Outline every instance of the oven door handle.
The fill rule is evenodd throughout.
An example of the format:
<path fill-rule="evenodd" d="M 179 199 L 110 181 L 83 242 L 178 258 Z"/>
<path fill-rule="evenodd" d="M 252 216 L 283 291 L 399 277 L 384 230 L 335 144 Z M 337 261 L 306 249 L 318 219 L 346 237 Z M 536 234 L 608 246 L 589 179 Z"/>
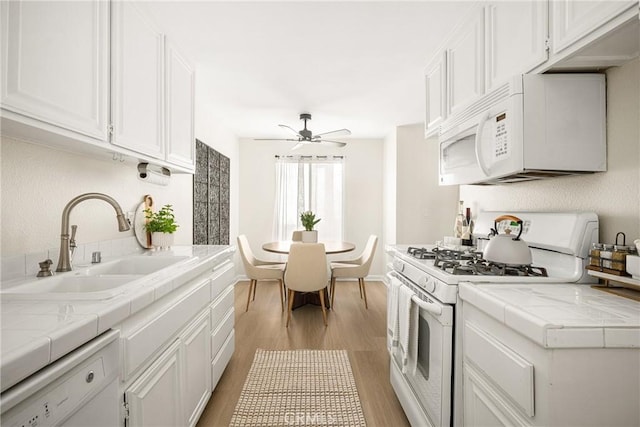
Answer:
<path fill-rule="evenodd" d="M 412 296 L 412 301 L 417 304 L 420 308 L 438 316 L 442 314 L 442 307 L 435 303 L 431 302 L 424 301 L 418 297 L 416 296 Z"/>

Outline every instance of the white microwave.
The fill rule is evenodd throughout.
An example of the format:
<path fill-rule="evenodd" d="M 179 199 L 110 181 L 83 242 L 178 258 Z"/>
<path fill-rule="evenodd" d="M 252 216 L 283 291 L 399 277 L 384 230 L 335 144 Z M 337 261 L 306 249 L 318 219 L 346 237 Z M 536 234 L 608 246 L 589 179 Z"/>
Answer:
<path fill-rule="evenodd" d="M 472 184 L 492 184 L 548 178 L 554 176 L 606 171 L 606 109 L 605 76 L 601 74 L 531 74 L 516 76 L 500 87 L 477 100 L 442 123 L 439 138 L 440 149 L 439 170 L 439 185 Z"/>

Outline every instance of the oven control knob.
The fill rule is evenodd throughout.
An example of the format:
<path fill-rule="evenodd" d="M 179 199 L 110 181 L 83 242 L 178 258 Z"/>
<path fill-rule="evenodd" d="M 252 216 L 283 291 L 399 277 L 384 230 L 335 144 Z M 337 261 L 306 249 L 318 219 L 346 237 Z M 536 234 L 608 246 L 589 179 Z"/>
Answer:
<path fill-rule="evenodd" d="M 424 288 L 426 291 L 431 293 L 434 292 L 435 288 L 435 280 L 432 278 L 427 277 L 423 277 L 422 280 Z"/>

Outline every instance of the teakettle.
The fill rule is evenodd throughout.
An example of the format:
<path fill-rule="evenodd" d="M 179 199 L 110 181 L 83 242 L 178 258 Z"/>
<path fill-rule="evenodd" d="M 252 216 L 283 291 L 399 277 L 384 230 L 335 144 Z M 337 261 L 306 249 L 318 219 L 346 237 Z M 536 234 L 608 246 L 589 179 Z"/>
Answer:
<path fill-rule="evenodd" d="M 495 233 L 486 245 L 483 252 L 483 258 L 488 261 L 502 264 L 513 265 L 528 265 L 532 263 L 532 258 L 531 251 L 526 242 L 520 239 L 523 229 L 523 221 L 515 216 L 509 215 L 503 215 L 498 217 L 494 221 L 494 228 L 491 232 Z M 498 223 L 504 220 L 510 220 L 516 222 L 519 226 L 519 231 L 516 237 L 512 237 L 510 228 L 505 229 L 505 234 L 498 234 Z"/>

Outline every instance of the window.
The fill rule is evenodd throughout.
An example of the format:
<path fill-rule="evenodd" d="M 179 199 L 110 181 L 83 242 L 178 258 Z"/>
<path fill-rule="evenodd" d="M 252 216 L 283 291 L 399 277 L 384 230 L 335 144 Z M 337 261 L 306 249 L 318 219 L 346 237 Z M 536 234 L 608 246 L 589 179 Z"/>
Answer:
<path fill-rule="evenodd" d="M 293 230 L 303 230 L 299 217 L 301 212 L 311 210 L 322 220 L 314 227 L 323 241 L 343 241 L 343 206 L 344 162 L 342 156 L 277 156 L 276 163 L 276 202 L 274 220 L 274 240 L 290 240 Z"/>

